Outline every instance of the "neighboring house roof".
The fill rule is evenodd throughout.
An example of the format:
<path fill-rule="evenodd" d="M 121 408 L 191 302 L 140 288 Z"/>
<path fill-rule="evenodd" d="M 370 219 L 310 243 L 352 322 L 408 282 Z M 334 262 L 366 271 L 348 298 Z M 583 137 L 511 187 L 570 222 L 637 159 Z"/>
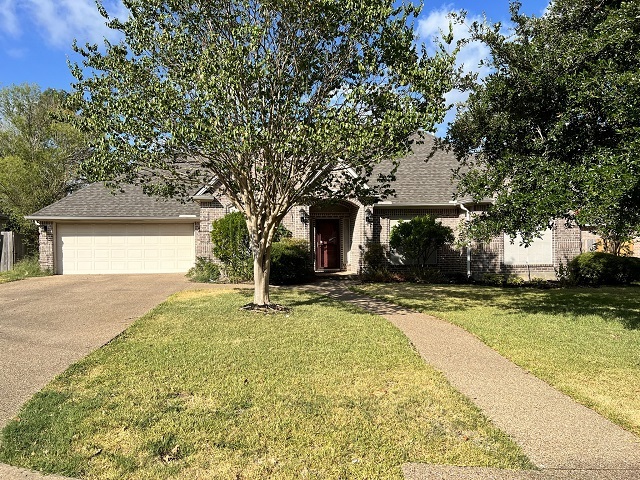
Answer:
<path fill-rule="evenodd" d="M 25 218 L 33 220 L 92 219 L 98 220 L 128 218 L 133 220 L 148 219 L 166 219 L 191 218 L 199 216 L 199 206 L 193 202 L 182 203 L 174 199 L 166 199 L 148 196 L 143 192 L 141 187 L 130 185 L 122 185 L 123 193 L 117 192 L 115 194 L 101 183 L 96 183 L 87 186 Z"/>
<path fill-rule="evenodd" d="M 391 185 L 396 194 L 378 203 L 379 206 L 387 205 L 391 206 L 450 205 L 454 197 L 456 190 L 456 184 L 452 177 L 454 171 L 459 165 L 454 154 L 440 149 L 433 150 L 435 142 L 435 137 L 425 133 L 423 141 L 412 145 L 412 153 L 400 159 L 395 181 Z M 372 174 L 370 184 L 374 184 L 378 174 L 389 174 L 393 167 L 392 161 L 384 161 L 375 167 Z"/>

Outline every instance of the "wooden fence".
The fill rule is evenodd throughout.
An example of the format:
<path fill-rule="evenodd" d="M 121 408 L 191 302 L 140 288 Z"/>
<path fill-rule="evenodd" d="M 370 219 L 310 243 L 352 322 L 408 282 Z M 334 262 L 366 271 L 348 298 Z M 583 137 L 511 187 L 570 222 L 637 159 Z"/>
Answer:
<path fill-rule="evenodd" d="M 0 232 L 0 271 L 7 271 L 12 269 L 15 263 L 23 257 L 25 252 L 23 242 L 19 235 L 14 232 Z"/>

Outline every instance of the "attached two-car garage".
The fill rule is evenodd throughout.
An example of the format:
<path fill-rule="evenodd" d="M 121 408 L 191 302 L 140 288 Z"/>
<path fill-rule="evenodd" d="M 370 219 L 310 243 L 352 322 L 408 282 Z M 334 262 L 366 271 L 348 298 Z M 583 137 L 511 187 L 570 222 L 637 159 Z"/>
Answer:
<path fill-rule="evenodd" d="M 37 222 L 40 234 L 40 261 L 42 268 L 50 269 L 59 274 L 128 274 L 151 273 L 186 273 L 195 263 L 196 250 L 195 241 L 200 220 L 200 206 L 192 201 L 183 203 L 170 199 L 160 199 L 146 195 L 140 187 L 131 185 L 122 185 L 120 191 L 113 192 L 101 184 L 91 184 L 26 218 Z"/>
<path fill-rule="evenodd" d="M 184 273 L 194 264 L 195 258 L 194 229 L 192 224 L 137 223 L 125 224 L 80 223 L 74 224 L 58 223 L 56 230 L 56 274 L 117 274 L 140 273 Z"/>

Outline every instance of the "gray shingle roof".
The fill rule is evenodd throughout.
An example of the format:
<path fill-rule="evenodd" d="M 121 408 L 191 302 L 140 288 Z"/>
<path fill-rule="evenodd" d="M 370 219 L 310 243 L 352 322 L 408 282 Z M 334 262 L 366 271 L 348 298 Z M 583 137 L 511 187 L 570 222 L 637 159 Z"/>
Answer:
<path fill-rule="evenodd" d="M 183 204 L 176 200 L 151 197 L 143 193 L 140 187 L 129 185 L 122 185 L 123 193 L 112 194 L 110 190 L 100 183 L 96 183 L 87 186 L 72 194 L 42 209 L 28 217 L 35 220 L 53 218 L 119 218 L 117 217 L 167 219 L 194 215 L 199 216 L 199 206 L 193 202 Z"/>
<path fill-rule="evenodd" d="M 459 165 L 457 160 L 453 154 L 439 149 L 430 157 L 435 140 L 432 135 L 425 134 L 423 143 L 411 145 L 413 152 L 407 156 L 400 159 L 400 163 L 396 175 L 396 181 L 391 184 L 395 191 L 395 195 L 385 200 L 397 205 L 444 205 L 453 199 L 456 189 L 456 185 L 452 178 L 453 172 Z M 392 168 L 392 162 L 382 162 L 374 168 L 370 183 L 374 183 L 379 173 L 388 174 Z"/>

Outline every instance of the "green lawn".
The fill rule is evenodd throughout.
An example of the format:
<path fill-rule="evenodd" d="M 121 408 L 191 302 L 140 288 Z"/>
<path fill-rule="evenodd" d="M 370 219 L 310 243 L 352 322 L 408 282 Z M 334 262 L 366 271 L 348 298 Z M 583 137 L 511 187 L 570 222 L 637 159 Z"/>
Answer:
<path fill-rule="evenodd" d="M 640 436 L 640 287 L 586 289 L 582 288 L 545 290 L 497 288 L 477 286 L 443 286 L 398 284 L 362 285 L 357 290 L 442 318 L 466 329 L 503 355 L 574 398 Z"/>
<path fill-rule="evenodd" d="M 40 269 L 39 262 L 37 257 L 28 257 L 16 263 L 13 269 L 5 272 L 0 272 L 0 284 L 6 283 L 32 277 L 37 277 L 51 275 L 51 273 Z"/>
<path fill-rule="evenodd" d="M 422 361 L 402 334 L 386 320 L 325 298 L 290 291 L 275 295 L 274 300 L 294 307 L 289 314 L 263 315 L 238 309 L 250 300 L 248 293 L 203 291 L 178 294 L 138 321 L 124 334 L 69 369 L 30 401 L 2 433 L 0 460 L 11 464 L 88 479 L 161 479 L 366 478 L 371 479 L 402 478 L 400 466 L 409 461 L 511 468 L 531 468 L 518 447 L 492 425 L 440 375 Z"/>

